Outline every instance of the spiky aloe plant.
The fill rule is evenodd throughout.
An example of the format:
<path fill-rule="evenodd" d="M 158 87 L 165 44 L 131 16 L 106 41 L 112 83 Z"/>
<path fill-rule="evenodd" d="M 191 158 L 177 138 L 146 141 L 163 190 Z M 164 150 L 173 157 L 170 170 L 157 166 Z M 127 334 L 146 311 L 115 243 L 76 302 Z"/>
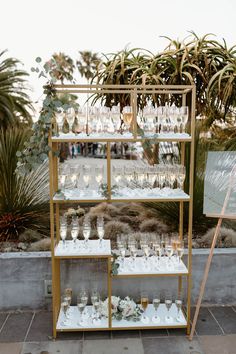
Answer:
<path fill-rule="evenodd" d="M 5 132 L 1 129 L 0 134 L 0 219 L 0 240 L 16 240 L 21 232 L 27 228 L 34 229 L 40 229 L 41 232 L 46 233 L 49 227 L 48 218 L 48 211 L 49 207 L 48 200 L 48 167 L 46 163 L 42 165 L 28 174 L 20 174 L 16 172 L 17 162 L 16 152 L 24 147 L 24 143 L 29 137 L 29 131 L 24 130 L 17 128 L 12 128 Z"/>

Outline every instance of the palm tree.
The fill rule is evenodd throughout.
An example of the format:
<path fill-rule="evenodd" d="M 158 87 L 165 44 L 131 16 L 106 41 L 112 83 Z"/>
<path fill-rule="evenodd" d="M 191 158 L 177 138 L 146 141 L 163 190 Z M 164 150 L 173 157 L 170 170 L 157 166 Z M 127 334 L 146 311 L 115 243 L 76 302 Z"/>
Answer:
<path fill-rule="evenodd" d="M 82 78 L 85 77 L 88 83 L 91 81 L 98 69 L 100 62 L 101 64 L 101 60 L 99 57 L 97 53 L 93 53 L 90 51 L 79 51 L 80 57 L 80 59 L 76 61 L 77 68 Z"/>
<path fill-rule="evenodd" d="M 32 120 L 30 112 L 33 108 L 29 97 L 26 92 L 26 82 L 25 78 L 28 74 L 24 71 L 19 69 L 18 66 L 21 63 L 16 59 L 10 57 L 3 59 L 6 51 L 2 51 L 0 54 L 0 127 L 5 129 L 9 126 L 16 125 L 25 124 L 29 126 L 32 124 Z"/>

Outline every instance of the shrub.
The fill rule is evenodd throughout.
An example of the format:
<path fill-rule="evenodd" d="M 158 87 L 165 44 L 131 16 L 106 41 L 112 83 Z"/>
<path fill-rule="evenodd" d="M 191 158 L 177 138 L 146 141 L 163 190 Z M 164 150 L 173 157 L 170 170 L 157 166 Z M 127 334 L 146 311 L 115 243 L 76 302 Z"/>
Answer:
<path fill-rule="evenodd" d="M 139 216 L 142 211 L 143 208 L 139 205 L 134 203 L 129 203 L 131 204 L 126 204 L 121 206 L 119 210 L 119 212 L 121 215 L 130 216 Z"/>
<path fill-rule="evenodd" d="M 37 241 L 43 238 L 43 235 L 38 232 L 39 231 L 28 229 L 27 228 L 24 232 L 19 235 L 19 241 L 24 242 L 32 242 Z"/>
<path fill-rule="evenodd" d="M 51 239 L 49 238 L 45 238 L 36 242 L 32 243 L 28 249 L 28 251 L 33 252 L 46 251 L 50 251 L 51 247 Z"/>
<path fill-rule="evenodd" d="M 153 219 L 149 219 L 142 222 L 140 226 L 140 231 L 143 232 L 156 232 L 160 234 L 161 233 L 165 233 L 168 231 L 168 227 L 162 222 L 155 218 L 151 218 Z"/>
<path fill-rule="evenodd" d="M 232 229 L 227 228 L 225 227 L 221 227 L 217 240 L 216 245 L 216 247 L 235 247 L 236 245 L 236 232 Z M 215 227 L 210 229 L 200 238 L 195 241 L 198 243 L 199 247 L 210 247 L 212 243 L 213 238 L 215 231 Z"/>
<path fill-rule="evenodd" d="M 109 221 L 105 226 L 105 238 L 114 239 L 120 234 L 128 234 L 132 232 L 132 231 L 129 225 L 125 223 L 119 221 L 115 221 L 115 220 L 113 221 Z"/>
<path fill-rule="evenodd" d="M 98 214 L 102 214 L 111 215 L 109 216 L 113 217 L 119 214 L 119 209 L 115 206 L 111 204 L 104 202 L 103 202 L 90 209 L 90 214 L 94 214 L 93 213 Z"/>

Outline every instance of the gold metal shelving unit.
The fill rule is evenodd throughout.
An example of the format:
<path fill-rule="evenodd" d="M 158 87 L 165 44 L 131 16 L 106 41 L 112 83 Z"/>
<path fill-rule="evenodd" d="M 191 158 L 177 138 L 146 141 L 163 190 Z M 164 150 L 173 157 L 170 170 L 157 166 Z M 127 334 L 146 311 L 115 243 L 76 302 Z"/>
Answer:
<path fill-rule="evenodd" d="M 56 338 L 57 332 L 66 331 L 83 331 L 132 329 L 151 328 L 186 328 L 189 335 L 190 331 L 190 309 L 191 289 L 192 267 L 192 230 L 193 196 L 194 151 L 195 115 L 195 107 L 196 91 L 195 86 L 189 85 L 150 85 L 146 86 L 140 85 L 56 85 L 55 88 L 58 93 L 64 93 L 85 94 L 89 95 L 96 94 L 129 94 L 131 98 L 131 103 L 133 110 L 133 135 L 129 138 L 100 138 L 94 139 L 88 136 L 88 138 L 82 138 L 78 135 L 65 137 L 49 136 L 49 142 L 50 150 L 49 157 L 50 179 L 50 213 L 51 235 L 52 269 L 53 311 L 53 337 Z M 60 205 L 67 203 L 99 203 L 104 201 L 109 202 L 148 202 L 152 201 L 165 202 L 179 202 L 179 238 L 183 239 L 183 223 L 184 203 L 188 203 L 188 253 L 187 270 L 184 272 L 180 271 L 176 273 L 167 272 L 155 274 L 125 274 L 111 275 L 111 263 L 112 259 L 110 251 L 106 254 L 76 255 L 72 254 L 66 255 L 58 255 L 56 251 L 60 242 L 59 228 L 60 229 L 59 221 Z M 155 143 L 170 141 L 180 143 L 181 159 L 181 164 L 185 164 L 185 144 L 190 144 L 189 192 L 183 197 L 176 198 L 126 199 L 113 198 L 111 191 L 111 142 L 141 142 L 148 139 L 157 142 Z M 178 289 L 181 290 L 182 286 L 182 277 L 187 276 L 187 293 L 186 318 L 183 323 L 167 324 L 164 323 L 144 325 L 143 323 L 126 323 L 113 321 L 111 315 L 111 306 L 112 282 L 119 278 L 152 277 L 178 277 Z M 81 327 L 61 328 L 58 325 L 60 313 L 60 266 L 61 260 L 70 259 L 91 258 L 107 260 L 107 284 L 108 294 L 109 314 L 107 322 L 98 327 Z M 95 199 L 81 199 L 65 200 L 55 197 L 58 187 L 58 158 L 54 153 L 58 148 L 58 144 L 64 142 L 104 142 L 107 146 L 107 198 Z M 137 123 L 137 97 L 141 94 L 156 94 L 168 97 L 172 95 L 181 95 L 183 107 L 188 101 L 189 107 L 189 121 L 190 125 L 189 136 L 173 136 L 171 137 L 160 135 L 154 138 L 145 138 L 138 136 Z M 160 311 L 164 311 L 164 305 L 160 307 Z M 152 311 L 152 305 L 149 305 L 148 310 Z"/>

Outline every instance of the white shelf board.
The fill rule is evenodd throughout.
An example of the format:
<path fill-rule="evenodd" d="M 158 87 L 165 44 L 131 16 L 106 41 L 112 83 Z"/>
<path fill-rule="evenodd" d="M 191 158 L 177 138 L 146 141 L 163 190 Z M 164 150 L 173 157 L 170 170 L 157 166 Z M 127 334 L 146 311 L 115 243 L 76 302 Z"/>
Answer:
<path fill-rule="evenodd" d="M 188 194 L 187 194 L 182 190 L 178 188 L 179 189 L 162 188 L 164 189 L 155 188 L 151 189 L 143 188 L 144 189 L 138 188 L 133 189 L 127 188 L 124 188 L 117 190 L 115 196 L 114 193 L 111 197 L 111 200 L 120 200 L 129 199 L 136 200 L 134 199 L 141 200 L 139 199 L 152 200 L 164 199 L 167 200 L 180 200 L 178 199 L 185 200 L 189 200 L 190 198 Z"/>
<path fill-rule="evenodd" d="M 125 328 L 138 328 L 143 327 L 141 328 L 149 327 L 147 328 L 154 327 L 156 328 L 161 327 L 179 327 L 186 326 L 187 324 L 186 318 L 183 314 L 182 310 L 180 310 L 179 322 L 177 319 L 177 308 L 175 304 L 173 303 L 170 310 L 169 309 L 169 314 L 172 318 L 171 322 L 166 320 L 167 313 L 167 309 L 165 305 L 166 304 L 160 304 L 158 309 L 157 314 L 160 319 L 160 320 L 157 324 L 152 321 L 153 315 L 154 317 L 155 312 L 154 308 L 152 304 L 148 305 L 146 312 L 146 316 L 150 319 L 148 323 L 143 323 L 141 320 L 136 322 L 131 320 L 130 321 L 123 319 L 120 321 L 113 319 L 112 322 L 112 328 L 120 329 Z"/>
<path fill-rule="evenodd" d="M 75 244 L 72 240 L 66 240 L 64 245 L 62 240 L 56 245 L 54 253 L 55 257 L 68 257 L 79 256 L 83 257 L 90 256 L 92 257 L 97 256 L 110 256 L 111 254 L 111 245 L 110 240 L 102 240 L 101 247 L 100 245 L 100 241 L 98 240 L 88 240 L 88 248 L 85 247 L 85 242 L 82 240 L 77 240 Z"/>
<path fill-rule="evenodd" d="M 118 276 L 122 276 L 149 275 L 168 275 L 177 274 L 175 275 L 182 274 L 188 274 L 188 269 L 181 259 L 180 263 L 176 260 L 174 256 L 172 256 L 170 262 L 167 259 L 167 257 L 161 257 L 159 262 L 156 262 L 156 257 L 150 257 L 146 262 L 144 257 L 136 257 L 135 262 L 132 261 L 131 257 L 126 257 L 124 260 L 124 264 L 119 260 L 116 262 L 120 264 L 120 267 L 118 269 Z"/>
<path fill-rule="evenodd" d="M 169 312 L 169 316 L 173 318 L 170 320 L 166 319 L 167 314 L 167 310 L 165 304 L 160 304 L 157 313 L 159 319 L 158 323 L 151 321 L 155 313 L 154 308 L 152 304 L 148 305 L 146 312 L 146 316 L 150 319 L 148 323 L 143 323 L 142 320 L 138 321 L 127 320 L 123 319 L 119 321 L 115 319 L 112 319 L 112 329 L 133 328 L 148 328 L 152 327 L 156 328 L 161 327 L 161 328 L 176 327 L 182 327 L 187 326 L 187 321 L 181 309 L 180 311 L 179 320 L 177 320 L 177 306 L 173 303 L 171 308 Z M 77 306 L 70 306 L 70 312 L 69 317 L 66 324 L 63 323 L 64 318 L 64 314 L 60 311 L 56 327 L 57 331 L 83 330 L 108 329 L 108 319 L 103 317 L 101 318 L 101 322 L 98 324 L 94 323 L 91 316 L 92 312 L 92 306 L 86 306 L 87 315 L 83 317 L 83 321 L 81 324 L 81 316 L 78 310 Z"/>
<path fill-rule="evenodd" d="M 65 325 L 63 321 L 64 319 L 64 315 L 60 309 L 60 311 L 57 323 L 56 329 L 59 331 L 63 331 L 63 330 L 67 331 L 72 330 L 83 330 L 90 329 L 88 330 L 95 329 L 108 329 L 108 319 L 106 318 L 102 318 L 100 323 L 99 324 L 93 323 L 92 316 L 91 318 L 92 310 L 92 306 L 86 306 L 87 316 L 83 316 L 83 323 L 81 323 L 81 316 L 78 310 L 77 306 L 70 306 L 68 320 L 67 324 Z"/>

